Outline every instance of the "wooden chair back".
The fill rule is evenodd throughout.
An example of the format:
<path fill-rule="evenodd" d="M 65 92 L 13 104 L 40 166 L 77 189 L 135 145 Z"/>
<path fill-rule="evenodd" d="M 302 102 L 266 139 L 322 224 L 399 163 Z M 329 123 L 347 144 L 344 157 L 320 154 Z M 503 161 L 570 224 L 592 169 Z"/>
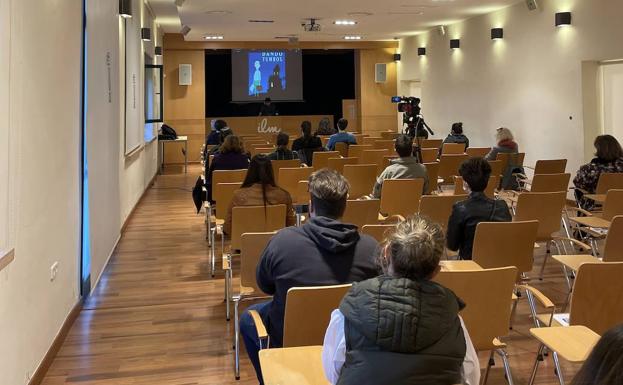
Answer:
<path fill-rule="evenodd" d="M 425 193 L 429 194 L 434 191 L 438 190 L 439 167 L 440 166 L 438 162 L 433 162 L 431 163 L 424 163 L 425 168 L 426 166 L 427 173 L 429 180 L 429 191 Z"/>
<path fill-rule="evenodd" d="M 420 147 L 423 148 L 434 148 L 438 150 L 440 149 L 443 143 L 443 139 L 417 139 L 417 137 L 414 141 L 414 144 L 417 144 L 419 142 Z"/>
<path fill-rule="evenodd" d="M 359 158 L 343 157 L 341 158 L 329 158 L 327 164 L 327 168 L 334 170 L 340 173 L 340 174 L 344 174 L 343 173 L 344 166 L 348 164 L 348 165 L 359 164 Z"/>
<path fill-rule="evenodd" d="M 279 186 L 285 190 L 293 197 L 297 194 L 298 188 L 298 182 L 303 180 L 307 181 L 312 173 L 314 172 L 315 167 L 299 167 L 295 168 L 281 168 L 279 171 Z"/>
<path fill-rule="evenodd" d="M 444 143 L 442 147 L 442 155 L 460 154 L 464 154 L 466 149 L 466 148 L 465 144 L 459 143 Z"/>
<path fill-rule="evenodd" d="M 247 173 L 247 169 L 241 169 L 239 170 L 217 170 L 213 171 L 212 178 L 212 184 L 215 185 L 221 183 L 242 183 L 245 178 Z"/>
<path fill-rule="evenodd" d="M 381 138 L 385 140 L 394 140 L 401 134 L 400 132 L 392 131 L 383 131 L 385 132 L 381 132 Z"/>
<path fill-rule="evenodd" d="M 283 347 L 307 346 L 322 345 L 324 340 L 325 333 L 330 320 L 331 313 L 338 308 L 343 298 L 350 288 L 351 284 L 314 287 L 294 287 L 288 290 L 286 301 L 284 321 L 283 342 Z"/>
<path fill-rule="evenodd" d="M 596 190 L 596 194 L 605 194 L 611 189 L 623 189 L 623 173 L 602 173 L 599 177 L 598 184 Z"/>
<path fill-rule="evenodd" d="M 362 134 L 354 132 L 352 133 L 355 138 L 356 144 L 364 143 L 363 142 L 365 137 L 366 137 L 370 136 L 366 134 Z"/>
<path fill-rule="evenodd" d="M 537 160 L 534 170 L 534 174 L 564 174 L 566 167 L 567 163 L 567 159 L 556 159 L 552 160 Z"/>
<path fill-rule="evenodd" d="M 321 140 L 323 147 L 326 147 L 328 144 L 330 137 L 330 135 L 320 135 L 322 136 L 318 136 Z"/>
<path fill-rule="evenodd" d="M 498 268 L 508 266 L 514 266 L 518 268 L 518 273 L 517 280 L 520 280 L 520 274 L 530 272 L 533 267 L 534 244 L 536 241 L 539 223 L 535 220 L 531 221 L 519 222 L 482 222 L 477 225 L 473 244 L 472 259 L 483 268 Z"/>
<path fill-rule="evenodd" d="M 298 181 L 296 196 L 292 196 L 293 204 L 298 205 L 305 205 L 309 204 L 310 199 L 309 188 L 309 181 L 305 180 Z"/>
<path fill-rule="evenodd" d="M 492 174 L 489 179 L 487 186 L 484 192 L 486 196 L 491 199 L 495 199 L 495 193 L 500 184 L 501 178 L 500 174 L 495 176 Z M 464 189 L 463 182 L 463 178 L 460 176 L 455 176 L 454 179 L 455 184 L 454 193 L 456 195 L 464 195 L 469 193 Z"/>
<path fill-rule="evenodd" d="M 483 158 L 490 152 L 491 148 L 492 147 L 470 147 L 466 149 L 466 152 L 469 158 L 473 158 L 478 157 Z"/>
<path fill-rule="evenodd" d="M 447 228 L 448 221 L 455 203 L 467 199 L 468 195 L 426 195 L 421 197 L 420 203 L 419 214 L 427 217 L 441 225 L 445 232 Z"/>
<path fill-rule="evenodd" d="M 267 232 L 277 231 L 281 229 L 285 228 L 286 218 L 286 205 L 280 205 L 256 206 L 241 206 L 233 207 L 232 212 L 232 222 L 231 245 L 231 250 L 240 250 L 241 246 L 241 237 L 244 233 Z"/>
<path fill-rule="evenodd" d="M 300 160 L 296 159 L 291 159 L 293 160 L 273 160 L 271 161 L 273 172 L 274 177 L 277 184 L 279 183 L 279 170 L 282 168 L 296 168 L 301 166 L 301 164 Z"/>
<path fill-rule="evenodd" d="M 455 154 L 451 155 L 442 155 L 440 158 L 439 174 L 439 178 L 443 178 L 445 183 L 451 183 L 454 176 L 458 175 L 458 170 L 460 166 L 469 157 L 465 154 Z"/>
<path fill-rule="evenodd" d="M 350 147 L 349 145 L 348 157 L 351 157 L 362 158 L 363 152 L 365 150 L 372 150 L 374 146 L 370 145 L 351 145 Z"/>
<path fill-rule="evenodd" d="M 383 181 L 381 195 L 380 212 L 385 215 L 400 215 L 406 218 L 407 217 L 415 214 L 419 211 L 420 199 L 423 193 L 424 179 L 419 178 L 415 179 L 388 179 Z"/>
<path fill-rule="evenodd" d="M 318 151 L 313 153 L 313 158 L 312 162 L 313 166 L 317 171 L 328 166 L 328 158 L 335 158 L 340 156 L 340 153 L 337 151 Z"/>
<path fill-rule="evenodd" d="M 250 153 L 252 157 L 256 155 L 263 154 L 267 155 L 275 151 L 275 147 L 253 147 L 253 149 Z"/>
<path fill-rule="evenodd" d="M 530 192 L 550 192 L 567 191 L 569 186 L 570 176 L 572 176 L 568 173 L 564 174 L 565 173 L 558 174 L 553 173 L 549 174 L 535 174 L 532 180 L 530 188 Z"/>
<path fill-rule="evenodd" d="M 213 186 L 212 198 L 216 203 L 215 210 L 215 214 L 214 214 L 217 219 L 226 219 L 228 209 L 233 198 L 234 192 L 240 188 L 242 184 L 240 181 L 235 183 L 219 183 Z"/>
<path fill-rule="evenodd" d="M 354 224 L 360 229 L 365 225 L 378 223 L 378 215 L 380 208 L 380 199 L 372 199 L 370 200 L 348 200 L 344 214 L 341 220 L 344 223 Z"/>
<path fill-rule="evenodd" d="M 502 169 L 504 173 L 511 164 L 515 167 L 522 167 L 524 163 L 525 157 L 525 153 L 497 153 L 497 160 L 502 161 Z"/>
<path fill-rule="evenodd" d="M 380 140 L 383 138 L 379 137 L 371 137 L 367 136 L 369 137 L 364 137 L 361 142 L 357 142 L 358 144 L 363 145 L 370 145 L 374 147 L 374 143 L 378 140 Z"/>
<path fill-rule="evenodd" d="M 623 262 L 609 262 L 604 263 L 583 263 L 578 269 L 572 293 L 569 317 L 570 325 L 582 325 L 588 327 L 596 333 L 602 334 L 613 327 L 623 322 L 623 274 Z"/>
<path fill-rule="evenodd" d="M 607 234 L 603 251 L 603 262 L 623 262 L 623 215 L 618 215 L 613 217 Z"/>
<path fill-rule="evenodd" d="M 240 286 L 254 289 L 254 294 L 263 294 L 262 290 L 257 286 L 256 275 L 256 269 L 261 255 L 269 241 L 276 232 L 262 232 L 260 233 L 245 233 L 241 235 L 240 246 Z"/>
<path fill-rule="evenodd" d="M 268 146 L 268 142 L 266 140 L 259 138 L 255 138 L 253 139 L 243 140 L 243 143 L 246 150 L 250 150 L 252 146 L 263 147 Z"/>
<path fill-rule="evenodd" d="M 384 149 L 389 151 L 390 153 L 395 152 L 395 140 L 391 139 L 393 140 L 376 140 L 373 145 L 375 149 Z"/>
<path fill-rule="evenodd" d="M 561 227 L 562 211 L 566 203 L 566 191 L 559 192 L 547 192 L 549 193 L 528 192 L 520 194 L 517 203 L 514 221 L 528 221 L 537 220 L 539 223 L 539 228 L 537 234 L 537 242 L 543 242 L 551 240 L 553 233 L 557 233 Z"/>
<path fill-rule="evenodd" d="M 361 158 L 360 159 L 360 164 L 375 164 L 377 167 L 377 175 L 383 171 L 383 160 L 385 156 L 390 156 L 390 151 L 383 149 L 379 150 L 364 150 Z"/>
<path fill-rule="evenodd" d="M 492 170 L 491 175 L 494 176 L 499 176 L 503 175 L 503 166 L 502 161 L 498 160 L 494 160 L 496 161 L 488 161 L 489 165 L 490 165 Z"/>
<path fill-rule="evenodd" d="M 607 192 L 605 201 L 603 207 L 603 211 L 602 218 L 606 220 L 611 221 L 615 216 L 619 215 L 623 215 L 623 189 L 612 189 Z"/>
<path fill-rule="evenodd" d="M 345 165 L 344 167 L 343 176 L 350 182 L 349 198 L 356 199 L 371 193 L 376 180 L 377 172 L 377 164 L 359 164 L 357 165 Z"/>
<path fill-rule="evenodd" d="M 437 162 L 439 153 L 439 150 L 436 148 L 422 148 L 421 150 L 422 162 L 424 163 L 428 163 Z"/>
<path fill-rule="evenodd" d="M 366 224 L 361 228 L 361 232 L 372 237 L 379 243 L 384 242 L 386 236 L 390 230 L 395 228 L 396 226 L 395 224 L 375 225 L 370 224 Z"/>
<path fill-rule="evenodd" d="M 344 142 L 339 142 L 335 144 L 334 151 L 338 152 L 340 156 L 345 157 L 349 156 L 348 155 L 348 150 L 349 144 Z"/>
<path fill-rule="evenodd" d="M 466 271 L 443 271 L 438 274 L 435 280 L 452 291 L 468 305 L 460 312 L 476 351 L 492 350 L 494 339 L 508 334 L 512 304 L 512 297 L 517 271 L 517 267 L 505 267 L 501 268 Z"/>

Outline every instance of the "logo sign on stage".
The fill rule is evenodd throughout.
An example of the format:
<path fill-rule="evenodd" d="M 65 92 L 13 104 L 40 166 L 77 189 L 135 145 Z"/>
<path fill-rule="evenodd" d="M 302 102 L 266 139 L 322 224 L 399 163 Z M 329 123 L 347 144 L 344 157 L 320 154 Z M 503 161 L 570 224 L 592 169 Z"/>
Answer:
<path fill-rule="evenodd" d="M 268 118 L 263 118 L 259 123 L 257 129 L 258 133 L 267 134 L 276 134 L 282 132 L 281 128 L 274 126 L 269 125 Z"/>

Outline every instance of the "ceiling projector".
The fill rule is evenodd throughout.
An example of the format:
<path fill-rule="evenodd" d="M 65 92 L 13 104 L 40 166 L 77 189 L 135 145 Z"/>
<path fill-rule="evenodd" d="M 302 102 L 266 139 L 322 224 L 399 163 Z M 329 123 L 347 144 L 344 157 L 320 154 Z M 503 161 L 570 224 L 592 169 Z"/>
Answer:
<path fill-rule="evenodd" d="M 321 25 L 316 22 L 317 20 L 313 18 L 310 18 L 309 21 L 304 22 L 301 24 L 305 32 L 320 32 L 321 30 Z"/>

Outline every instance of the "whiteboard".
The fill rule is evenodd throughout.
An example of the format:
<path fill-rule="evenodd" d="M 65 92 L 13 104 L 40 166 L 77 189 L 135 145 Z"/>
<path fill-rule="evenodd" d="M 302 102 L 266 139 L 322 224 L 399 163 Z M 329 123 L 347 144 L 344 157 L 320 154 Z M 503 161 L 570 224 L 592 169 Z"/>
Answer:
<path fill-rule="evenodd" d="M 139 12 L 142 6 L 141 0 L 132 0 L 132 8 L 136 14 L 132 18 L 124 19 L 125 27 L 125 35 L 123 51 L 125 52 L 125 154 L 127 155 L 143 146 L 144 142 L 144 114 L 142 104 L 143 95 L 142 66 L 143 55 L 142 48 L 142 43 L 140 30 L 141 26 L 141 18 Z"/>

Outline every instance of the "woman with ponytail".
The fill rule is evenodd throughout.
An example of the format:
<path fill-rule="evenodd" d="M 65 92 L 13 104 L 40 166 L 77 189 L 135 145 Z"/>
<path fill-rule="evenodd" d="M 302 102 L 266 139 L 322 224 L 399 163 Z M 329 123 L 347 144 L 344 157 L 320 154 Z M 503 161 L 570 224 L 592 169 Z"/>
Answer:
<path fill-rule="evenodd" d="M 231 234 L 232 218 L 232 211 L 233 207 L 242 206 L 262 206 L 286 204 L 286 226 L 292 226 L 296 224 L 296 219 L 290 194 L 276 185 L 274 178 L 271 160 L 265 155 L 256 155 L 251 160 L 246 177 L 240 188 L 235 191 L 229 208 L 224 226 L 224 230 L 226 234 Z"/>

